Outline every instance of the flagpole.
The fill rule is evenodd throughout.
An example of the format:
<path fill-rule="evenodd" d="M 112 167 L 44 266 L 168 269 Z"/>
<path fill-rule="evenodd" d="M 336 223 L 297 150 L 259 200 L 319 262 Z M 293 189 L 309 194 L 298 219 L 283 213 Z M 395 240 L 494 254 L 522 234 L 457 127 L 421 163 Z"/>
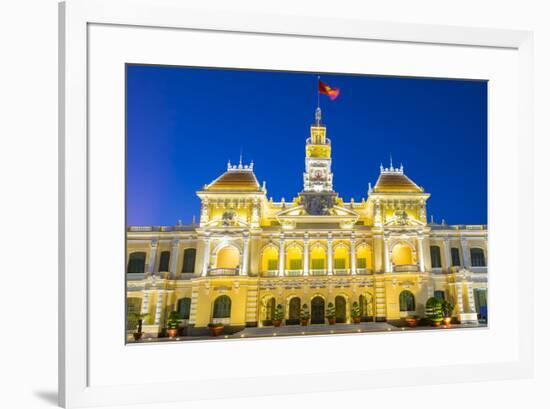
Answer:
<path fill-rule="evenodd" d="M 316 88 L 317 92 L 317 108 L 321 109 L 320 108 L 320 96 L 319 87 L 320 75 L 318 75 L 317 78 Z"/>

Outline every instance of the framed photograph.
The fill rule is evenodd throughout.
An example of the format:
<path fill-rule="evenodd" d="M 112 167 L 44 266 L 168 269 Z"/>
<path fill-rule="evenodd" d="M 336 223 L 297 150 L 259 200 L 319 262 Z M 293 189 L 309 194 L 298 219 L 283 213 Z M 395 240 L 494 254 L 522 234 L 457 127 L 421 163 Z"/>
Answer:
<path fill-rule="evenodd" d="M 532 370 L 532 318 L 530 310 L 532 285 L 532 38 L 530 32 L 267 15 L 248 15 L 186 9 L 177 1 L 99 1 L 73 0 L 60 5 L 61 104 L 60 163 L 61 262 L 60 273 L 60 403 L 66 407 L 209 399 L 381 387 L 530 377 Z"/>

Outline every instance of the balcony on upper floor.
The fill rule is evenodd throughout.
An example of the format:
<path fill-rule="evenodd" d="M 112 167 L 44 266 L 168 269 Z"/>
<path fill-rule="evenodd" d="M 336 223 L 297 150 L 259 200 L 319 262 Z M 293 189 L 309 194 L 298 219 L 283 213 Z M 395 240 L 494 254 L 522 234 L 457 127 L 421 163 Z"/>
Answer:
<path fill-rule="evenodd" d="M 208 271 L 208 276 L 213 277 L 234 276 L 238 276 L 240 271 L 240 269 L 236 268 L 209 268 Z"/>
<path fill-rule="evenodd" d="M 309 275 L 314 276 L 323 276 L 327 275 L 327 270 L 325 269 L 311 269 Z"/>
<path fill-rule="evenodd" d="M 128 281 L 136 281 L 145 279 L 146 273 L 126 273 L 126 277 Z"/>
<path fill-rule="evenodd" d="M 357 268 L 356 270 L 356 274 L 359 275 L 365 275 L 372 274 L 373 272 L 373 270 L 369 268 Z"/>
<path fill-rule="evenodd" d="M 303 270 L 299 269 L 290 269 L 285 271 L 285 275 L 288 276 L 294 277 L 298 276 L 302 276 L 303 274 Z"/>
<path fill-rule="evenodd" d="M 350 274 L 350 270 L 348 269 L 334 269 L 333 271 L 333 275 L 342 276 L 348 275 Z"/>
<path fill-rule="evenodd" d="M 263 277 L 275 277 L 279 275 L 279 270 L 266 270 L 261 272 L 260 271 L 260 276 Z"/>
<path fill-rule="evenodd" d="M 401 273 L 410 272 L 418 272 L 420 267 L 416 264 L 404 264 L 402 265 L 393 265 L 393 272 Z"/>

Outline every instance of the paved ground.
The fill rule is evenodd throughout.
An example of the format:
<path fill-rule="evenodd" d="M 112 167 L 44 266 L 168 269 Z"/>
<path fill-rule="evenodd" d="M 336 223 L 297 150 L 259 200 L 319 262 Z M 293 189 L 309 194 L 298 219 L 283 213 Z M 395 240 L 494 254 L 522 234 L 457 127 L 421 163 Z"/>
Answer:
<path fill-rule="evenodd" d="M 251 338 L 281 336 L 323 335 L 335 334 L 356 333 L 379 332 L 398 332 L 405 331 L 444 330 L 460 328 L 483 328 L 487 326 L 483 324 L 478 325 L 458 324 L 454 324 L 448 327 L 442 326 L 438 328 L 427 326 L 419 326 L 414 328 L 404 327 L 399 327 L 386 322 L 376 323 L 368 322 L 370 323 L 350 324 L 320 325 L 314 325 L 302 326 L 298 325 L 275 327 L 251 328 L 246 328 L 236 333 L 229 335 L 221 335 L 216 338 L 209 336 L 183 336 L 171 339 L 169 338 L 146 338 L 137 343 L 155 343 L 160 342 L 183 341 L 226 339 Z"/>

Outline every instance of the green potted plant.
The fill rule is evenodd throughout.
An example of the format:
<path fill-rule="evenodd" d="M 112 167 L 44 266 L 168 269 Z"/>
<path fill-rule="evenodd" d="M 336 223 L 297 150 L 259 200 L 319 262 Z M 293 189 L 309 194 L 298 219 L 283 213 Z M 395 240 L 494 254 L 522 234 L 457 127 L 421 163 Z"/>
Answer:
<path fill-rule="evenodd" d="M 431 322 L 433 326 L 438 327 L 440 326 L 443 319 L 442 303 L 438 298 L 432 297 L 427 300 L 426 305 L 426 316 Z"/>
<path fill-rule="evenodd" d="M 167 320 L 167 333 L 168 337 L 173 338 L 177 336 L 177 335 L 179 324 L 182 320 L 182 318 L 181 314 L 177 311 L 171 311 Z"/>
<path fill-rule="evenodd" d="M 361 321 L 361 312 L 360 307 L 358 302 L 353 302 L 352 305 L 351 312 L 351 316 L 354 324 L 359 324 Z"/>
<path fill-rule="evenodd" d="M 278 327 L 280 327 L 283 319 L 284 317 L 284 312 L 282 304 L 278 304 L 275 309 L 273 313 L 272 322 L 273 326 Z"/>
<path fill-rule="evenodd" d="M 441 304 L 443 316 L 443 321 L 446 326 L 450 326 L 452 319 L 452 314 L 454 309 L 454 305 L 450 302 L 445 300 L 443 300 Z"/>
<path fill-rule="evenodd" d="M 212 322 L 208 324 L 208 327 L 212 336 L 214 336 L 214 337 L 219 335 L 223 332 L 224 326 L 224 324 L 220 322 Z"/>
<path fill-rule="evenodd" d="M 135 320 L 137 325 L 136 332 L 133 333 L 134 341 L 138 341 L 143 337 L 143 333 L 142 329 L 143 321 L 148 314 L 146 313 L 140 314 L 142 313 L 132 313 L 128 316 L 133 320 Z"/>
<path fill-rule="evenodd" d="M 330 325 L 334 325 L 336 321 L 336 312 L 335 307 L 333 303 L 329 302 L 327 306 L 326 313 L 326 315 L 325 315 Z"/>
<path fill-rule="evenodd" d="M 310 318 L 310 315 L 309 310 L 307 304 L 303 304 L 300 311 L 300 324 L 303 326 L 307 326 Z"/>

